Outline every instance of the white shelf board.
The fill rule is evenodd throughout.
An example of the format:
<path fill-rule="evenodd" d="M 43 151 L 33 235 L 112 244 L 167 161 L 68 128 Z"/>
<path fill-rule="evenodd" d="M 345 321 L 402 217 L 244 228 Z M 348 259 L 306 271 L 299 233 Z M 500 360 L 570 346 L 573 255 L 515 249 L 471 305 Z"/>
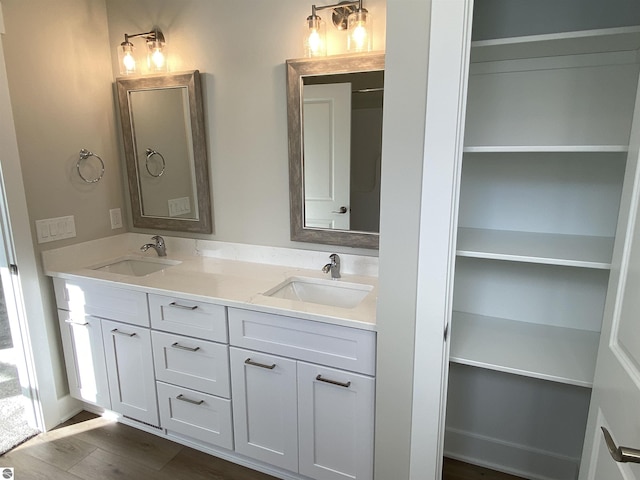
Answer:
<path fill-rule="evenodd" d="M 565 55 L 574 55 L 636 50 L 640 47 L 640 27 L 635 26 L 631 27 L 625 27 L 536 35 L 471 42 L 471 63 L 530 58 L 534 58 Z"/>
<path fill-rule="evenodd" d="M 550 145 L 528 146 L 515 145 L 511 146 L 501 145 L 483 145 L 481 146 L 466 146 L 463 150 L 464 153 L 599 153 L 623 153 L 628 152 L 628 145 Z"/>
<path fill-rule="evenodd" d="M 583 387 L 592 387 L 600 333 L 596 332 L 535 324 L 458 312 L 453 312 L 450 358 L 451 362 Z"/>
<path fill-rule="evenodd" d="M 457 246 L 457 256 L 542 264 L 566 266 L 596 269 L 610 269 L 614 239 L 607 237 L 584 236 L 508 231 L 460 227 L 458 231 Z"/>

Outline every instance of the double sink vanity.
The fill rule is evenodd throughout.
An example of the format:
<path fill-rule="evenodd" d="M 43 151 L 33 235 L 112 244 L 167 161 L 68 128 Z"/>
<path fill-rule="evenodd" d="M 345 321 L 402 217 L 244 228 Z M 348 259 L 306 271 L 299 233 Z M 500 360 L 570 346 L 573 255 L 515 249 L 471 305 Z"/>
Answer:
<path fill-rule="evenodd" d="M 288 250 L 289 261 L 275 262 L 277 249 L 265 249 L 265 261 L 247 261 L 231 244 L 175 238 L 167 239 L 167 256 L 160 257 L 152 248 L 142 254 L 138 249 L 149 237 L 131 233 L 43 252 L 44 269 L 53 279 L 71 396 L 100 409 L 117 413 L 122 422 L 283 479 L 371 479 L 373 475 L 376 276 L 346 274 L 336 281 L 321 268 L 329 255 Z M 369 275 L 376 267 L 359 257 L 343 260 L 343 267 L 363 262 Z M 313 269 L 284 266 L 316 264 L 316 258 L 321 259 Z"/>

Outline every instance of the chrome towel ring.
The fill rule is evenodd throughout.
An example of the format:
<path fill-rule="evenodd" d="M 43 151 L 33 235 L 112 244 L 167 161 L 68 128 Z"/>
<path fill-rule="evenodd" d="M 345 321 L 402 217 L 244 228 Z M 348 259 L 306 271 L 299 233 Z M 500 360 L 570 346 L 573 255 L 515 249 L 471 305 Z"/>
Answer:
<path fill-rule="evenodd" d="M 105 166 L 104 162 L 101 157 L 84 148 L 79 151 L 79 158 L 76 164 L 76 168 L 79 175 L 82 180 L 87 183 L 96 183 L 101 180 L 104 175 L 105 171 Z M 81 170 L 81 166 L 89 157 L 95 157 L 100 163 L 100 172 L 98 176 L 92 179 L 88 179 L 88 178 L 84 176 Z"/>
<path fill-rule="evenodd" d="M 151 148 L 146 148 L 146 157 L 145 166 L 148 173 L 152 176 L 157 178 L 162 176 L 165 172 L 166 164 L 165 160 L 162 154 Z M 156 174 L 151 171 L 149 167 L 149 161 L 154 155 L 158 155 L 160 157 L 162 164 L 162 168 L 160 172 Z"/>

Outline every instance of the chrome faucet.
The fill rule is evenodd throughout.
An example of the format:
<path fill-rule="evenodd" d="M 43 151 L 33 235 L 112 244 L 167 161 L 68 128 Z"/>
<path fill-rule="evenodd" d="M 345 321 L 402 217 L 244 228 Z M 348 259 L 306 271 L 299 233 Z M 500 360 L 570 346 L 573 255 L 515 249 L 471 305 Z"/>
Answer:
<path fill-rule="evenodd" d="M 323 273 L 331 273 L 331 279 L 338 279 L 341 277 L 340 272 L 340 259 L 338 255 L 334 253 L 329 256 L 331 262 L 325 265 L 322 269 Z"/>
<path fill-rule="evenodd" d="M 145 253 L 149 248 L 154 248 L 160 258 L 166 256 L 166 247 L 164 239 L 160 235 L 156 235 L 151 238 L 155 241 L 155 244 L 149 243 L 144 245 L 139 249 Z"/>

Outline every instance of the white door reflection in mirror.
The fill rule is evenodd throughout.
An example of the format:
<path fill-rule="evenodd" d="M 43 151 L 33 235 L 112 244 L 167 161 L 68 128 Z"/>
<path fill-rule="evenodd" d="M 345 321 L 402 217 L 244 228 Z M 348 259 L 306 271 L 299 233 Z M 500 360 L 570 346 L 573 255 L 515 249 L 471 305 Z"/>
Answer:
<path fill-rule="evenodd" d="M 303 89 L 304 186 L 305 214 L 305 227 L 350 230 L 350 167 L 351 145 L 351 83 L 335 83 L 333 84 L 305 85 Z"/>

